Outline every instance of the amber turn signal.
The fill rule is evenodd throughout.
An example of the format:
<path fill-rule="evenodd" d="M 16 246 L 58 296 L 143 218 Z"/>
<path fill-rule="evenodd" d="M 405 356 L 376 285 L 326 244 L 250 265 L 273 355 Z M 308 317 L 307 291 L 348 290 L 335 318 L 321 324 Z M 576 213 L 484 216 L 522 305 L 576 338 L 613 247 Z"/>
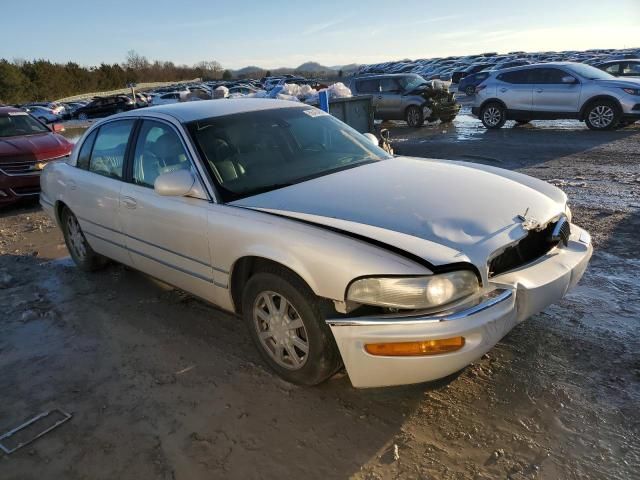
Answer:
<path fill-rule="evenodd" d="M 465 341 L 464 337 L 454 337 L 452 338 L 411 342 L 386 343 L 366 344 L 365 349 L 367 353 L 377 356 L 421 356 L 434 355 L 452 352 L 460 349 L 465 345 Z"/>

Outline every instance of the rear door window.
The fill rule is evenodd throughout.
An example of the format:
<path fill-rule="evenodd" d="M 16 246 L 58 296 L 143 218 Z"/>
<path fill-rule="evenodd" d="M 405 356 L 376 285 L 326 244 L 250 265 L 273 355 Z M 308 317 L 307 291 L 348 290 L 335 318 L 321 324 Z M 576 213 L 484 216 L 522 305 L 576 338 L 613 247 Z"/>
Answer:
<path fill-rule="evenodd" d="M 95 173 L 113 178 L 122 179 L 123 173 L 123 167 L 126 150 L 135 121 L 134 119 L 111 122 L 101 126 L 97 134 L 90 159 L 89 170 Z"/>
<path fill-rule="evenodd" d="M 498 75 L 497 79 L 504 82 L 514 84 L 526 84 L 531 83 L 530 78 L 531 69 L 524 69 L 526 70 L 521 70 L 509 72 L 505 72 Z"/>
<path fill-rule="evenodd" d="M 381 90 L 379 88 L 380 84 L 379 80 L 375 79 L 369 80 L 363 80 L 357 82 L 357 90 L 362 93 L 377 93 Z"/>
<path fill-rule="evenodd" d="M 533 69 L 531 76 L 532 83 L 539 84 L 562 84 L 562 77 L 573 76 L 561 70 L 556 68 L 539 68 L 537 69 Z"/>

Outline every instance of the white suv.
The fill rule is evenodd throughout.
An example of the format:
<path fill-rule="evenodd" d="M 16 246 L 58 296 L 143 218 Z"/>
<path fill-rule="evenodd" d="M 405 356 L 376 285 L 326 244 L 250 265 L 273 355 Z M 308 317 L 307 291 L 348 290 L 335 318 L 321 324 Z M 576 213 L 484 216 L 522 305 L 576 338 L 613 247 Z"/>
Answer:
<path fill-rule="evenodd" d="M 619 79 L 601 70 L 584 64 L 569 62 L 558 62 L 531 65 L 492 72 L 487 79 L 478 86 L 472 113 L 481 119 L 486 128 L 493 129 L 502 127 L 506 120 L 514 120 L 519 123 L 526 123 L 531 120 L 576 119 L 584 121 L 591 130 L 607 130 L 628 125 L 640 119 L 640 79 Z"/>

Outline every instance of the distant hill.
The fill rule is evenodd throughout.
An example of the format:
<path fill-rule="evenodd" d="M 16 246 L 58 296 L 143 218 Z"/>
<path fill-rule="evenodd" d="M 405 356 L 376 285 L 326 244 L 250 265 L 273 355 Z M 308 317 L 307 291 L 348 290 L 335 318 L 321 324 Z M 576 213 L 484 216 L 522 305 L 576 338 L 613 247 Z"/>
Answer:
<path fill-rule="evenodd" d="M 248 66 L 234 71 L 235 76 L 242 75 L 250 75 L 254 73 L 260 73 L 265 71 L 266 70 L 262 68 L 257 66 Z"/>
<path fill-rule="evenodd" d="M 295 69 L 296 71 L 305 72 L 326 72 L 334 70 L 330 67 L 324 66 L 316 62 L 307 62 L 302 64 Z"/>
<path fill-rule="evenodd" d="M 342 68 L 345 73 L 353 71 L 357 68 L 357 65 L 353 64 L 342 67 L 330 67 L 314 62 L 310 61 L 302 64 L 295 68 L 287 67 L 268 69 L 256 66 L 249 66 L 233 71 L 234 77 L 239 78 L 250 78 L 248 77 L 259 78 L 269 72 L 273 75 L 296 74 L 315 74 L 326 77 L 327 76 L 331 77 L 337 75 L 338 70 Z"/>

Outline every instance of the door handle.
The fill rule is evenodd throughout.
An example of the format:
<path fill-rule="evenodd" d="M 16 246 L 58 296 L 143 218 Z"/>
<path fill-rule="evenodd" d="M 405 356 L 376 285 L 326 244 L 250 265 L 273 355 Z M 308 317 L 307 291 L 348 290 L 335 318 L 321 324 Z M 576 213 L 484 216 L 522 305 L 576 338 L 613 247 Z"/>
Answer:
<path fill-rule="evenodd" d="M 504 87 L 499 90 L 503 93 L 507 91 L 507 88 L 504 88 Z"/>
<path fill-rule="evenodd" d="M 126 196 L 122 198 L 121 202 L 125 207 L 130 209 L 134 209 L 137 207 L 137 203 L 135 199 L 134 199 L 130 197 Z"/>
<path fill-rule="evenodd" d="M 536 92 L 538 93 L 542 93 L 543 91 L 543 89 L 537 89 Z"/>

